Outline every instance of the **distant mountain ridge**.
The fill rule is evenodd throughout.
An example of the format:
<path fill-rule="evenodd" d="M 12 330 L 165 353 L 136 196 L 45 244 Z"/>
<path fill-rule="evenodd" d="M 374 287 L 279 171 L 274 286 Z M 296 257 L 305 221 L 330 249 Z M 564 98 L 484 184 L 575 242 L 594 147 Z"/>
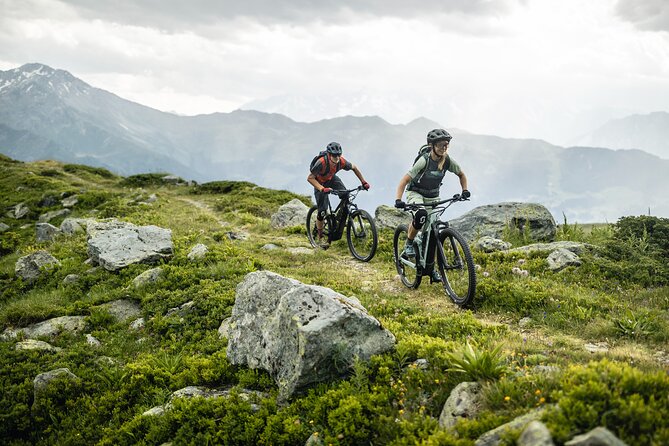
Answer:
<path fill-rule="evenodd" d="M 420 117 L 404 125 L 393 125 L 376 116 L 355 117 L 347 116 L 307 123 L 297 122 L 285 116 L 246 110 L 195 116 L 180 116 L 155 110 L 93 87 L 64 71 L 37 64 L 27 65 L 0 73 L 0 152 L 17 159 L 28 161 L 47 158 L 104 167 L 124 175 L 146 172 L 166 171 L 197 181 L 246 180 L 267 187 L 311 195 L 312 189 L 306 181 L 309 160 L 330 141 L 341 142 L 346 157 L 359 166 L 372 186 L 371 192 L 359 195 L 359 203 L 372 211 L 380 204 L 392 204 L 398 179 L 406 172 L 427 131 L 436 127 L 448 127 L 455 136 L 450 153 L 467 173 L 474 200 L 453 212 L 461 213 L 475 206 L 503 201 L 535 201 L 545 204 L 558 219 L 564 214 L 572 221 L 614 221 L 620 216 L 647 213 L 669 216 L 669 203 L 658 195 L 658 191 L 669 192 L 669 162 L 640 151 L 617 151 L 579 147 L 565 149 L 539 140 L 502 138 L 468 133 Z M 443 190 L 444 195 L 460 191 L 456 176 L 448 175 Z M 348 185 L 358 182 L 350 171 L 340 175 Z"/>
<path fill-rule="evenodd" d="M 649 114 L 638 114 L 610 121 L 594 131 L 584 136 L 578 140 L 578 144 L 582 145 L 615 149 L 638 149 L 669 160 L 669 112 L 654 112 Z"/>

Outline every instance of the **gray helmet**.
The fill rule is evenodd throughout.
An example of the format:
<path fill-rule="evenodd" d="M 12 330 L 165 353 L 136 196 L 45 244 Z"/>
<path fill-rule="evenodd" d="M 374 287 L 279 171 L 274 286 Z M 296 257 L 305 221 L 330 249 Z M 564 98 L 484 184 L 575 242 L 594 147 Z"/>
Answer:
<path fill-rule="evenodd" d="M 446 130 L 442 129 L 432 129 L 427 135 L 427 144 L 433 144 L 440 141 L 446 141 L 451 142 L 452 137 Z"/>
<path fill-rule="evenodd" d="M 328 144 L 326 149 L 327 153 L 334 155 L 341 155 L 342 153 L 342 149 L 340 144 L 336 142 L 332 142 Z"/>

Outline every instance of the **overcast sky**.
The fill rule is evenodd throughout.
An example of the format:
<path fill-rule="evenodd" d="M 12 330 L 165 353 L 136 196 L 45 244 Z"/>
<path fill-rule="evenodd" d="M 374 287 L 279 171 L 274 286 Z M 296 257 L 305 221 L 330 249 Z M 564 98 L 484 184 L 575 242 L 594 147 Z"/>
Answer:
<path fill-rule="evenodd" d="M 563 146 L 577 136 L 608 119 L 634 113 L 669 111 L 669 2 L 665 0 L 414 0 L 349 0 L 327 1 L 287 0 L 178 0 L 114 1 L 0 0 L 0 69 L 7 70 L 32 61 L 68 71 L 92 85 L 153 108 L 187 115 L 230 111 L 250 105 L 284 113 L 299 121 L 310 121 L 347 114 L 377 114 L 392 123 L 405 123 L 422 115 L 446 126 L 509 137 L 538 137 Z"/>

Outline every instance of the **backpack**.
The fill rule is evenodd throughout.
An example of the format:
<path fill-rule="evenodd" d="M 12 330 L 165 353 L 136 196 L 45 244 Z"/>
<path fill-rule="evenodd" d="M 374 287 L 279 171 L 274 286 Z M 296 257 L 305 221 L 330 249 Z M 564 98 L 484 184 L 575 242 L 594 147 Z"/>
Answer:
<path fill-rule="evenodd" d="M 318 155 L 313 158 L 310 164 L 310 172 L 311 172 L 321 157 L 324 157 L 325 162 L 323 164 L 323 168 L 321 172 L 321 175 L 328 171 L 329 165 L 329 158 L 327 155 L 327 151 L 321 151 Z"/>

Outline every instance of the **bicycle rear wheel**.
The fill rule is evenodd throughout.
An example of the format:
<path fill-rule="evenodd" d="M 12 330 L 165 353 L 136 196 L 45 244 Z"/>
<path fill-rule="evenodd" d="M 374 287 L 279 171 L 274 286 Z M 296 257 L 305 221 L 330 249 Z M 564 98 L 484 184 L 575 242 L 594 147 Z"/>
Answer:
<path fill-rule="evenodd" d="M 472 303 L 475 295 L 476 281 L 476 273 L 473 258 L 469 247 L 463 236 L 458 232 L 451 228 L 447 228 L 439 232 L 439 242 L 437 246 L 439 268 L 442 278 L 445 293 L 452 299 L 454 303 L 461 307 L 466 307 Z"/>
<path fill-rule="evenodd" d="M 375 254 L 377 248 L 378 238 L 375 224 L 370 214 L 363 210 L 359 210 L 352 213 L 348 219 L 347 230 L 347 240 L 350 252 L 357 259 L 365 262 L 371 260 Z"/>
<path fill-rule="evenodd" d="M 418 288 L 421 282 L 422 276 L 419 272 L 416 265 L 417 261 L 416 257 L 411 257 L 407 258 L 403 253 L 404 249 L 404 245 L 407 238 L 407 224 L 400 224 L 397 228 L 394 234 L 393 243 L 394 261 L 395 259 L 396 268 L 402 282 L 407 288 Z"/>
<path fill-rule="evenodd" d="M 329 245 L 329 236 L 330 228 L 329 219 L 325 217 L 322 233 L 322 238 L 319 239 L 316 223 L 318 212 L 317 206 L 312 206 L 308 212 L 306 222 L 307 236 L 310 243 L 314 248 L 321 248 L 326 249 Z"/>

